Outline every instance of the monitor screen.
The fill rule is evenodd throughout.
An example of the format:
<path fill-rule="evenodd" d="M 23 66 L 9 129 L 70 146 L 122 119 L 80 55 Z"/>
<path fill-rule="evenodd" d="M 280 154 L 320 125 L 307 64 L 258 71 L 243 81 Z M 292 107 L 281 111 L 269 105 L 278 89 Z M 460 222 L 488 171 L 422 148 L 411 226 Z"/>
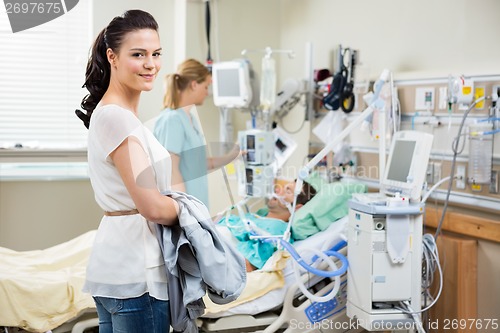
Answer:
<path fill-rule="evenodd" d="M 287 145 L 279 138 L 275 141 L 276 146 L 280 152 L 284 152 L 287 148 Z"/>
<path fill-rule="evenodd" d="M 253 169 L 249 168 L 247 168 L 245 169 L 246 175 L 246 182 L 250 184 L 253 182 Z"/>
<path fill-rule="evenodd" d="M 382 192 L 389 194 L 399 193 L 400 195 L 408 197 L 413 200 L 419 200 L 426 175 L 428 163 L 433 141 L 433 135 L 428 133 L 407 130 L 394 133 L 393 139 L 384 175 L 381 179 L 381 184 Z"/>
<path fill-rule="evenodd" d="M 412 162 L 416 141 L 405 141 L 397 140 L 394 145 L 393 153 L 392 158 L 392 163 L 388 165 L 389 171 L 388 169 L 387 179 L 402 182 L 407 182 L 410 169 Z"/>
<path fill-rule="evenodd" d="M 254 150 L 255 148 L 255 136 L 253 135 L 247 135 L 247 137 L 246 146 L 247 150 Z"/>
<path fill-rule="evenodd" d="M 239 68 L 234 68 L 232 69 L 218 69 L 217 72 L 218 78 L 217 82 L 218 92 L 220 96 L 227 96 L 236 97 L 240 96 Z"/>
<path fill-rule="evenodd" d="M 250 70 L 249 63 L 244 60 L 236 60 L 232 61 L 214 63 L 212 67 L 213 92 L 214 104 L 219 107 L 238 108 L 247 108 L 252 100 L 252 90 L 250 78 Z"/>

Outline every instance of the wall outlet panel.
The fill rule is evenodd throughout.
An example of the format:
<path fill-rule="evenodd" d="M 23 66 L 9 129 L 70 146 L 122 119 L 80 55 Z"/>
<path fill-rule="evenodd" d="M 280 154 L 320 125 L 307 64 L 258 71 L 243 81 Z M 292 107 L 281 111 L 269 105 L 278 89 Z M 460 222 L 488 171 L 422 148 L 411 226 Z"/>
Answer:
<path fill-rule="evenodd" d="M 447 110 L 448 108 L 448 89 L 445 85 L 444 87 L 439 87 L 439 96 L 438 109 L 441 110 Z"/>
<path fill-rule="evenodd" d="M 432 111 L 434 110 L 435 92 L 435 88 L 433 87 L 417 87 L 415 93 L 415 110 L 418 111 Z"/>
<path fill-rule="evenodd" d="M 493 194 L 498 194 L 499 181 L 498 176 L 498 171 L 496 170 L 492 170 L 491 175 L 491 181 L 489 185 L 489 192 Z"/>
<path fill-rule="evenodd" d="M 456 184 L 456 188 L 459 189 L 465 189 L 466 185 L 466 166 L 462 165 L 457 165 L 456 170 L 456 177 L 457 175 Z"/>
<path fill-rule="evenodd" d="M 442 166 L 440 162 L 433 162 L 433 184 L 434 184 L 438 183 L 441 179 L 441 172 Z"/>
<path fill-rule="evenodd" d="M 478 98 L 485 97 L 485 87 L 483 86 L 479 86 L 474 88 L 474 100 L 477 100 Z M 484 100 L 480 102 L 479 102 L 475 105 L 475 109 L 477 110 L 481 110 L 484 109 L 485 105 L 485 101 Z"/>

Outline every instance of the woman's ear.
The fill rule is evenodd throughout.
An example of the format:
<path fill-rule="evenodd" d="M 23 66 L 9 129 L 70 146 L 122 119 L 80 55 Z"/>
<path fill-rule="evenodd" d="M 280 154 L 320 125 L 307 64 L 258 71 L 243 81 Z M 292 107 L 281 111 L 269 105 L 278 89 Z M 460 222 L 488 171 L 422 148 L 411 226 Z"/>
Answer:
<path fill-rule="evenodd" d="M 304 205 L 302 204 L 296 204 L 295 211 L 296 211 Z"/>
<path fill-rule="evenodd" d="M 115 64 L 116 60 L 116 54 L 111 50 L 113 49 L 109 48 L 106 51 L 106 55 L 109 63 L 110 63 L 111 66 L 116 68 Z"/>

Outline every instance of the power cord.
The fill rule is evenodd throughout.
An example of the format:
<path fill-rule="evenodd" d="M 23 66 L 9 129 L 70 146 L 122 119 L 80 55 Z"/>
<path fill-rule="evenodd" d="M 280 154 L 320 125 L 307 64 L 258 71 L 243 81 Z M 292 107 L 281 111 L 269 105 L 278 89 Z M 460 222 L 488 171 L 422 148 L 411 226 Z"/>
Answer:
<path fill-rule="evenodd" d="M 458 155 L 462 152 L 465 146 L 465 142 L 460 152 L 458 149 L 461 139 L 463 135 L 462 133 L 465 121 L 470 112 L 475 106 L 478 103 L 486 99 L 484 96 L 475 100 L 468 108 L 464 113 L 461 121 L 457 136 L 455 138 L 452 143 L 452 147 L 453 155 L 451 166 L 450 177 L 455 175 L 456 163 L 456 159 Z M 450 196 L 453 183 L 454 182 L 450 181 L 448 187 L 440 220 L 436 229 L 434 237 L 436 241 L 438 237 L 439 237 L 444 219 L 448 206 Z"/>

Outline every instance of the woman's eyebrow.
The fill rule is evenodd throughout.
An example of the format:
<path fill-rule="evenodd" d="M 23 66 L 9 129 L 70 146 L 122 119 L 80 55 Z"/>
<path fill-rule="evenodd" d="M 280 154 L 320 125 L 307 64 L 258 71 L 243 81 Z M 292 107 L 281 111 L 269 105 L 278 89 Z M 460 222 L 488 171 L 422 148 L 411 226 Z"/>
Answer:
<path fill-rule="evenodd" d="M 132 48 L 128 51 L 134 51 L 147 52 L 147 50 L 142 48 Z M 152 52 L 157 52 L 162 51 L 162 48 L 159 48 L 155 50 Z"/>

